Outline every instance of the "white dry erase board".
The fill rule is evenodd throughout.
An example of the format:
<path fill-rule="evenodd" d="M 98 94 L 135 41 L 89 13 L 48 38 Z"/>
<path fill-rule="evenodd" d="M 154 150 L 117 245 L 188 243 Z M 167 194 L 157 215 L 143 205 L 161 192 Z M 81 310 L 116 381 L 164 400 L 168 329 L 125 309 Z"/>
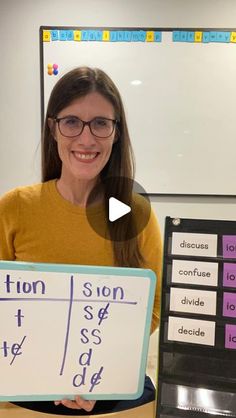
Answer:
<path fill-rule="evenodd" d="M 0 393 L 0 400 L 44 400 L 70 398 L 79 393 L 89 399 L 132 399 L 140 397 L 143 390 L 155 288 L 156 276 L 151 270 L 139 269 L 48 264 L 39 264 L 1 261 L 0 266 L 0 315 L 1 319 L 0 332 L 0 368 L 1 372 Z"/>
<path fill-rule="evenodd" d="M 234 179 L 235 175 L 235 140 L 236 136 L 235 109 L 236 85 L 235 81 L 236 69 L 236 32 L 232 29 L 178 29 L 144 28 L 82 28 L 42 27 L 40 32 L 41 60 L 42 113 L 43 116 L 51 90 L 58 78 L 68 71 L 78 66 L 84 65 L 99 67 L 108 73 L 117 85 L 123 98 L 136 159 L 136 180 L 151 194 L 235 195 Z"/>

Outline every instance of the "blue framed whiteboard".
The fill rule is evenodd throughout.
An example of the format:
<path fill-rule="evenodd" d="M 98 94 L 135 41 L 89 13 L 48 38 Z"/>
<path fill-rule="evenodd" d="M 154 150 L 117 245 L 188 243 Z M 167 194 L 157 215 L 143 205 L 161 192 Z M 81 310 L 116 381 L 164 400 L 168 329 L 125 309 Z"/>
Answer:
<path fill-rule="evenodd" d="M 156 275 L 149 269 L 104 267 L 0 261 L 0 314 L 2 319 L 0 330 L 0 367 L 1 371 L 0 394 L 0 401 L 47 400 L 72 399 L 76 395 L 81 395 L 88 399 L 134 399 L 140 397 L 143 391 L 156 282 Z"/>

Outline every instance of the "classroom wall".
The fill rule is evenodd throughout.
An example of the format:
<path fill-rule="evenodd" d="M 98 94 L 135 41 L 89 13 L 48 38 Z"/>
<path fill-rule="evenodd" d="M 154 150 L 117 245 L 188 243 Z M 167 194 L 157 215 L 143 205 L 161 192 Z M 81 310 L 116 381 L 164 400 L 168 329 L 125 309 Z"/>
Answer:
<path fill-rule="evenodd" d="M 0 77 L 1 82 L 0 101 L 0 194 L 13 187 L 39 181 L 40 177 L 40 93 L 39 52 L 39 25 L 57 26 L 119 26 L 180 27 L 223 27 L 236 28 L 236 2 L 232 0 L 151 0 L 86 0 L 36 0 L 0 0 L 0 24 L 1 54 Z M 157 214 L 163 232 L 165 216 L 187 217 L 211 219 L 236 219 L 236 198 L 215 197 L 167 196 L 155 196 L 150 199 Z M 206 152 L 211 153 L 206 144 Z M 236 144 L 235 149 L 230 151 L 236 153 Z"/>

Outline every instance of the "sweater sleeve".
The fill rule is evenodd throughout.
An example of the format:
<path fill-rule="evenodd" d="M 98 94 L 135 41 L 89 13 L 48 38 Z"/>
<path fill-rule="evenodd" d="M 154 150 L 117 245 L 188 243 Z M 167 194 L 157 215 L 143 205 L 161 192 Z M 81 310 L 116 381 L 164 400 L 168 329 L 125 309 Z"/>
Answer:
<path fill-rule="evenodd" d="M 140 238 L 140 248 L 142 256 L 144 260 L 142 267 L 147 268 L 153 270 L 156 275 L 157 279 L 155 297 L 153 310 L 151 332 L 153 332 L 158 327 L 160 319 L 160 302 L 161 298 L 162 264 L 162 242 L 160 230 L 159 225 L 157 219 L 153 210 L 152 209 L 149 221 Z"/>
<path fill-rule="evenodd" d="M 13 261 L 15 258 L 14 241 L 17 228 L 18 212 L 18 202 L 17 195 L 18 197 L 17 188 L 7 193 L 0 198 L 0 260 L 4 260 Z"/>

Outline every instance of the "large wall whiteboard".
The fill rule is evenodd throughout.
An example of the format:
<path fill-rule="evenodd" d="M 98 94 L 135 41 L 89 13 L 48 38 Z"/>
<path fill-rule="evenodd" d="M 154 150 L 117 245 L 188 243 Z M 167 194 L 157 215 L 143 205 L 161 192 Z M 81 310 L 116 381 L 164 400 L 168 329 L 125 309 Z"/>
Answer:
<path fill-rule="evenodd" d="M 0 285 L 1 295 L 0 299 L 1 333 L 0 367 L 1 373 L 0 400 L 38 400 L 72 398 L 79 393 L 89 399 L 135 399 L 141 396 L 143 392 L 153 305 L 156 285 L 156 277 L 152 270 L 124 268 L 9 262 L 1 261 L 0 266 Z"/>
<path fill-rule="evenodd" d="M 52 88 L 59 77 L 76 66 L 85 65 L 99 67 L 106 71 L 116 83 L 123 97 L 132 141 L 136 158 L 136 179 L 148 193 L 167 194 L 235 195 L 235 170 L 236 140 L 235 105 L 236 91 L 236 43 L 231 41 L 219 42 L 218 40 L 209 42 L 177 42 L 173 41 L 173 29 L 142 29 L 146 31 L 161 31 L 161 42 L 148 42 L 118 41 L 114 42 L 94 41 L 56 41 L 42 42 L 43 30 L 58 30 L 67 28 L 41 28 L 41 53 L 42 109 L 46 106 Z M 56 63 L 59 67 L 58 76 L 48 76 L 47 71 L 47 63 Z M 141 83 L 134 83 L 138 79 Z M 183 33 L 187 29 L 179 31 Z"/>

